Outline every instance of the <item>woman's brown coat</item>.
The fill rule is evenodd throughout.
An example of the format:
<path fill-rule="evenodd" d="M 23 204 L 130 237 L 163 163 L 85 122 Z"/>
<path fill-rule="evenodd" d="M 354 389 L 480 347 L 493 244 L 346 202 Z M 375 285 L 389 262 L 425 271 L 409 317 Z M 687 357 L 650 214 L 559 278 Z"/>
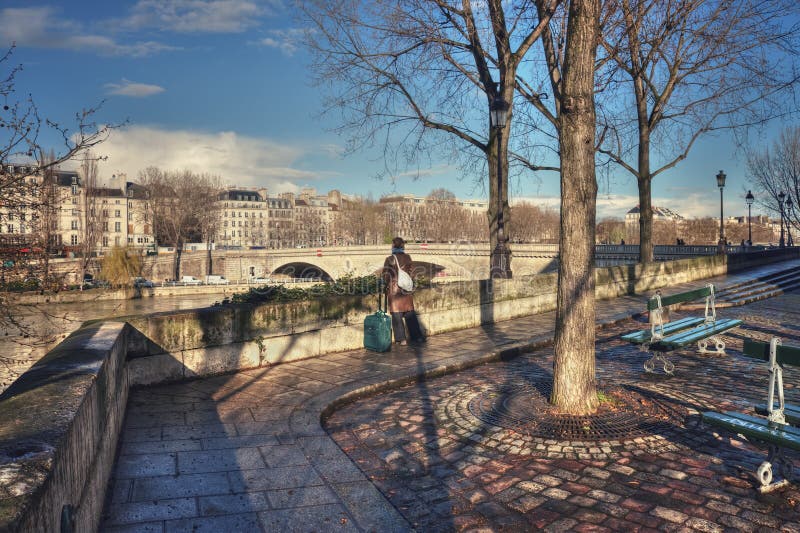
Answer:
<path fill-rule="evenodd" d="M 407 254 L 403 253 L 398 253 L 389 256 L 386 258 L 381 276 L 385 284 L 388 298 L 388 307 L 390 312 L 405 312 L 414 310 L 413 295 L 405 293 L 398 288 L 397 281 L 397 264 L 406 272 L 411 275 L 412 258 Z M 397 263 L 394 261 L 396 256 Z"/>

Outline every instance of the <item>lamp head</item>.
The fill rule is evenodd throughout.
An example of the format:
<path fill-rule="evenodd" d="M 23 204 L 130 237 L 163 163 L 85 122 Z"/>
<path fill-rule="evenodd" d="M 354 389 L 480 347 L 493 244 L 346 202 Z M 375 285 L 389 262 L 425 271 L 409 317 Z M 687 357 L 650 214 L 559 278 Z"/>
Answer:
<path fill-rule="evenodd" d="M 723 188 L 725 186 L 726 176 L 726 175 L 721 169 L 718 174 L 716 176 L 717 184 L 719 188 Z"/>
<path fill-rule="evenodd" d="M 509 104 L 503 99 L 498 90 L 495 97 L 492 102 L 490 108 L 490 124 L 492 128 L 504 128 L 506 124 L 509 107 Z"/>
<path fill-rule="evenodd" d="M 749 189 L 748 192 L 746 196 L 745 195 L 746 204 L 748 205 L 752 205 L 754 202 L 754 197 L 751 191 Z"/>

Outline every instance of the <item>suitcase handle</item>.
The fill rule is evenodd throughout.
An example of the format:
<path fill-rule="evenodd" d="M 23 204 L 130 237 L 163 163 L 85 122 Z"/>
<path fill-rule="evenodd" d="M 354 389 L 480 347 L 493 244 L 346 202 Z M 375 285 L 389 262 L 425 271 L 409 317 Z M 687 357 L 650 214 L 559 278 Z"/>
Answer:
<path fill-rule="evenodd" d="M 382 280 L 379 280 L 378 285 L 378 312 L 382 311 L 386 314 L 388 311 L 388 296 L 385 289 L 385 285 Z M 381 309 L 381 302 L 383 296 L 384 305 Z"/>

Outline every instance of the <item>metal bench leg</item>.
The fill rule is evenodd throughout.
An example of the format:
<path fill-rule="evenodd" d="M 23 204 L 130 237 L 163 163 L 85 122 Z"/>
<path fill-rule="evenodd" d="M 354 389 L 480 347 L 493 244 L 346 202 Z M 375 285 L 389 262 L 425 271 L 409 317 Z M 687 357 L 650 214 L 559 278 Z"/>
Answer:
<path fill-rule="evenodd" d="M 660 361 L 663 365 L 663 369 L 665 373 L 672 375 L 675 367 L 673 363 L 666 359 L 666 358 L 661 352 L 652 352 L 651 357 L 645 361 L 643 365 L 646 372 L 651 373 L 654 371 L 656 362 Z M 643 344 L 642 351 L 647 353 L 651 353 Z"/>
<path fill-rule="evenodd" d="M 767 493 L 785 486 L 789 483 L 793 475 L 793 466 L 790 460 L 783 454 L 783 449 L 773 444 L 769 444 L 768 458 L 757 469 L 757 477 L 761 485 L 758 490 L 762 493 Z M 782 479 L 773 483 L 773 464 L 777 465 L 778 471 Z"/>
<path fill-rule="evenodd" d="M 674 364 L 670 361 L 663 355 L 663 354 L 659 353 L 654 356 L 654 360 L 659 361 L 663 364 L 663 369 L 666 374 L 673 375 L 674 369 L 675 368 Z"/>
<path fill-rule="evenodd" d="M 698 341 L 698 352 L 702 354 L 711 353 L 709 354 L 725 355 L 725 344 L 720 336 L 715 335 L 705 339 Z M 715 349 L 711 350 L 708 349 L 709 341 L 713 344 Z"/>

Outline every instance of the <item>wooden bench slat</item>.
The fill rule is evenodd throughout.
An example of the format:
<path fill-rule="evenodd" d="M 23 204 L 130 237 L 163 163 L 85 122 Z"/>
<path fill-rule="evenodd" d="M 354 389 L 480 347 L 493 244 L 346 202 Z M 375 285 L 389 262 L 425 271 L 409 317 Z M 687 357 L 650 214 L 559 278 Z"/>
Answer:
<path fill-rule="evenodd" d="M 770 344 L 759 341 L 755 341 L 750 339 L 745 339 L 743 349 L 743 354 L 749 357 L 760 360 L 769 361 Z M 800 347 L 779 345 L 776 350 L 777 362 L 780 364 L 794 366 L 800 366 Z"/>
<path fill-rule="evenodd" d="M 787 422 L 788 423 L 794 425 L 800 425 L 800 407 L 795 406 L 791 405 L 784 405 L 784 416 Z M 756 413 L 761 414 L 759 415 L 767 416 L 768 412 L 766 405 L 756 405 L 755 408 Z"/>
<path fill-rule="evenodd" d="M 800 429 L 789 426 L 770 427 L 766 419 L 734 412 L 719 413 L 711 411 L 703 413 L 702 418 L 704 422 L 730 430 L 743 435 L 800 451 Z"/>
<path fill-rule="evenodd" d="M 692 327 L 704 322 L 704 318 L 700 317 L 685 317 L 685 318 L 665 324 L 663 330 L 665 336 L 675 332 Z M 651 329 L 637 331 L 624 335 L 620 338 L 628 342 L 639 344 L 649 342 L 651 338 Z"/>
<path fill-rule="evenodd" d="M 705 324 L 689 330 L 679 332 L 663 339 L 656 343 L 662 347 L 676 348 L 685 346 L 694 342 L 698 341 L 741 325 L 742 321 L 738 319 L 722 319 L 713 323 Z"/>
<path fill-rule="evenodd" d="M 675 304 L 688 302 L 707 297 L 711 295 L 711 290 L 709 286 L 704 287 L 688 291 L 681 293 L 673 294 L 666 296 L 661 296 L 661 305 L 664 307 Z M 648 310 L 651 311 L 658 308 L 657 298 L 652 298 L 648 300 Z"/>

